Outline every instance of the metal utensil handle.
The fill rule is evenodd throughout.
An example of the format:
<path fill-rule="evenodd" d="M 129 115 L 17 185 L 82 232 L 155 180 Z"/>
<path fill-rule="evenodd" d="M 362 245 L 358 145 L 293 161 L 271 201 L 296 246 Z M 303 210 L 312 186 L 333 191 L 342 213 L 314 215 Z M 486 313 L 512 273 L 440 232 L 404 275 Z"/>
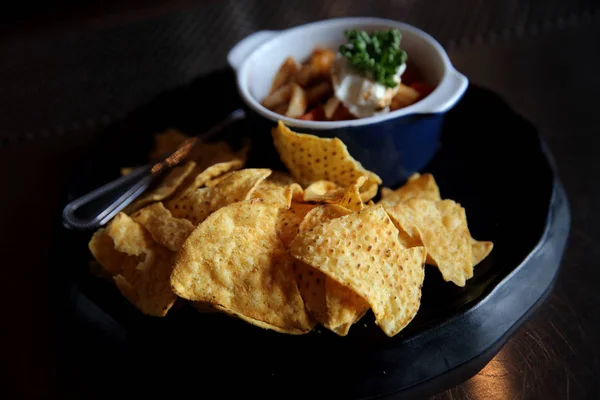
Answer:
<path fill-rule="evenodd" d="M 95 229 L 106 223 L 144 192 L 150 185 L 157 174 L 163 173 L 165 169 L 176 165 L 186 156 L 190 146 L 182 154 L 176 154 L 183 149 L 178 149 L 159 163 L 138 168 L 127 175 L 110 182 L 71 202 L 63 210 L 63 224 L 69 228 L 85 230 L 90 229 Z M 194 138 L 195 142 L 208 140 L 235 122 L 244 119 L 246 115 L 244 110 L 240 108 L 233 111 L 223 120 L 207 131 Z M 98 202 L 83 216 L 77 216 L 76 213 L 93 202 Z"/>
<path fill-rule="evenodd" d="M 98 228 L 111 219 L 133 201 L 148 188 L 154 178 L 150 166 L 145 166 L 137 169 L 128 174 L 110 182 L 92 191 L 69 203 L 64 209 L 62 216 L 64 225 L 70 228 L 85 230 Z M 83 215 L 78 216 L 76 212 L 81 211 L 82 207 L 91 204 L 93 201 L 98 203 Z"/>

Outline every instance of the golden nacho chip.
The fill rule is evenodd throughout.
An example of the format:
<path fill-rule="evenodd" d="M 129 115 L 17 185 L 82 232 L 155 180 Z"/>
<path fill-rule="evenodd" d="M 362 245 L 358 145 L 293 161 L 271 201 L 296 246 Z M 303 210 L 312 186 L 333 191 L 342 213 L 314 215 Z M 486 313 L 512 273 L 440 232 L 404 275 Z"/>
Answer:
<path fill-rule="evenodd" d="M 181 132 L 175 129 L 169 129 L 165 131 L 154 135 L 154 148 L 149 157 L 151 161 L 157 161 L 173 152 L 189 137 Z"/>
<path fill-rule="evenodd" d="M 254 191 L 259 184 L 270 175 L 271 170 L 267 169 L 245 169 L 235 172 L 212 188 L 200 188 L 187 193 L 182 197 L 177 199 L 167 204 L 174 217 L 179 218 L 184 218 L 191 221 L 195 225 L 199 224 L 203 221 L 213 212 L 227 205 L 237 202 L 250 199 Z"/>
<path fill-rule="evenodd" d="M 151 261 L 144 270 L 136 269 L 131 277 L 127 278 L 123 275 L 115 275 L 115 283 L 124 296 L 145 314 L 160 317 L 165 316 L 177 299 L 176 295 L 172 292 L 169 282 L 171 272 L 174 261 L 174 254 L 163 247 L 163 250 L 148 255 Z"/>
<path fill-rule="evenodd" d="M 322 223 L 311 230 L 300 233 L 290 244 L 289 249 L 293 256 L 321 271 L 337 282 L 353 291 L 368 302 L 375 315 L 377 323 L 388 336 L 394 336 L 404 328 L 415 316 L 420 306 L 421 290 L 424 277 L 425 248 L 419 247 L 404 249 L 398 241 L 398 231 L 381 205 L 375 206 Z"/>
<path fill-rule="evenodd" d="M 304 197 L 304 201 L 310 201 L 314 202 L 336 204 L 353 211 L 360 211 L 363 207 L 360 191 L 361 186 L 366 182 L 367 177 L 363 175 L 358 177 L 351 185 L 344 189 L 338 188 L 327 191 L 322 194 L 316 194 L 323 192 L 326 187 L 331 187 L 327 181 L 318 181 L 322 183 L 309 185 L 306 189 L 309 193 L 308 197 L 305 190 Z"/>
<path fill-rule="evenodd" d="M 471 238 L 472 256 L 473 256 L 472 260 L 473 266 L 477 265 L 487 257 L 491 252 L 493 248 L 493 243 L 489 241 L 478 241 Z"/>
<path fill-rule="evenodd" d="M 292 202 L 289 209 L 283 208 L 280 211 L 277 230 L 280 239 L 286 247 L 291 242 L 299 232 L 300 226 L 305 217 L 311 210 L 315 208 L 315 205 L 302 203 Z"/>
<path fill-rule="evenodd" d="M 209 187 L 213 187 L 217 185 L 222 181 L 230 177 L 235 171 L 231 171 L 233 172 L 228 172 L 218 176 L 209 180 L 204 183 L 204 186 Z"/>
<path fill-rule="evenodd" d="M 199 143 L 191 150 L 188 159 L 196 161 L 196 166 L 180 186 L 176 193 L 171 198 L 172 200 L 182 197 L 189 192 L 201 187 L 211 180 L 218 178 L 230 171 L 234 171 L 242 168 L 246 160 L 245 149 L 235 153 L 227 143 L 222 141 L 213 143 Z M 166 208 L 170 208 L 168 203 Z"/>
<path fill-rule="evenodd" d="M 123 213 L 119 213 L 109 224 L 106 229 L 106 234 L 114 241 L 114 249 L 136 259 L 139 263 L 135 264 L 129 262 L 121 268 L 120 272 L 115 275 L 115 282 L 126 298 L 145 314 L 155 316 L 164 316 L 175 302 L 176 298 L 170 287 L 170 276 L 174 260 L 174 253 L 153 241 L 148 232 L 138 223 Z"/>
<path fill-rule="evenodd" d="M 471 238 L 468 228 L 464 209 L 458 204 L 451 200 L 435 201 L 413 198 L 387 209 L 388 212 L 398 229 L 406 233 L 413 244 L 422 245 L 427 249 L 427 263 L 438 267 L 445 281 L 450 281 L 461 287 L 465 285 L 466 280 L 473 276 L 473 256 L 471 244 Z"/>
<path fill-rule="evenodd" d="M 275 147 L 279 154 L 281 159 L 295 179 L 303 186 L 307 186 L 316 181 L 323 180 L 329 180 L 343 187 L 350 186 L 360 175 L 366 175 L 368 179 L 365 189 L 369 188 L 373 184 L 377 185 L 381 183 L 381 179 L 375 174 L 363 168 L 361 164 L 350 155 L 345 144 L 337 138 L 331 139 L 318 137 L 313 135 L 296 133 L 291 131 L 280 120 L 278 126 L 272 132 Z"/>
<path fill-rule="evenodd" d="M 139 262 L 137 257 L 128 255 L 124 253 L 117 251 L 113 240 L 107 233 L 105 228 L 102 228 L 94 233 L 88 245 L 89 248 L 96 261 L 107 271 L 112 275 L 117 275 L 136 268 Z"/>
<path fill-rule="evenodd" d="M 204 170 L 196 175 L 193 180 L 186 188 L 186 193 L 201 187 L 210 180 L 214 180 L 219 178 L 230 171 L 234 171 L 240 169 L 243 165 L 243 160 L 239 159 L 233 159 L 233 160 L 221 162 L 215 164 L 208 167 Z"/>
<path fill-rule="evenodd" d="M 360 320 L 368 311 L 370 307 L 368 303 L 359 295 L 349 288 L 326 276 L 325 285 L 327 315 L 328 321 L 323 325 L 340 336 L 346 336 L 352 325 Z"/>
<path fill-rule="evenodd" d="M 185 240 L 194 229 L 193 223 L 185 219 L 173 217 L 168 209 L 165 208 L 162 202 L 158 202 L 144 208 L 132 215 L 133 219 L 144 227 L 155 241 L 172 251 L 178 251 Z"/>
<path fill-rule="evenodd" d="M 308 213 L 306 213 L 299 226 L 299 232 L 302 232 L 310 230 L 322 223 L 351 213 L 350 210 L 335 204 L 323 204 L 310 209 Z"/>
<path fill-rule="evenodd" d="M 128 216 L 121 212 L 115 216 L 111 222 L 107 225 L 106 230 L 107 235 L 113 240 L 115 250 L 131 256 L 139 257 L 142 263 L 148 262 L 146 255 L 152 252 L 155 248 L 160 246 L 154 242 L 150 236 L 141 225 L 134 221 Z"/>
<path fill-rule="evenodd" d="M 229 313 L 242 317 L 250 323 L 282 332 L 298 334 L 309 332 L 315 324 L 306 311 L 295 281 L 292 269 L 293 261 L 279 237 L 278 230 L 281 209 L 280 205 L 254 200 L 231 204 L 218 210 L 199 225 L 185 242 L 177 257 L 171 279 L 171 284 L 175 292 L 185 299 L 210 303 Z"/>
<path fill-rule="evenodd" d="M 149 204 L 166 199 L 174 193 L 177 189 L 192 172 L 196 165 L 194 161 L 189 161 L 181 165 L 174 167 L 169 171 L 161 179 L 157 186 L 150 191 L 141 196 L 125 209 L 125 213 L 129 214 Z"/>
<path fill-rule="evenodd" d="M 404 185 L 394 191 L 387 188 L 382 188 L 381 193 L 381 200 L 377 203 L 387 207 L 392 207 L 396 205 L 412 198 L 417 198 L 435 201 L 441 201 L 440 192 L 438 187 L 432 174 L 427 173 L 422 175 L 416 173 L 411 176 Z"/>
<path fill-rule="evenodd" d="M 337 191 L 341 189 L 338 185 L 333 182 L 325 180 L 319 180 L 308 185 L 304 190 L 304 202 L 310 202 L 312 201 L 316 202 L 320 202 L 324 196 L 328 194 L 333 192 L 338 193 Z"/>
<path fill-rule="evenodd" d="M 377 195 L 380 186 L 374 183 L 367 183 L 361 187 L 360 196 L 363 203 L 367 203 L 368 202 Z"/>
<path fill-rule="evenodd" d="M 359 211 L 363 209 L 363 204 L 360 193 L 360 189 L 367 180 L 367 176 L 361 176 L 356 179 L 354 183 L 348 187 L 341 198 L 337 204 L 343 207 L 352 211 Z"/>
<path fill-rule="evenodd" d="M 289 208 L 292 202 L 293 198 L 301 198 L 303 191 L 300 185 L 294 183 L 287 186 L 282 186 L 267 179 L 259 184 L 251 197 L 253 199 L 262 199 L 262 200 L 279 204 L 284 207 Z"/>
<path fill-rule="evenodd" d="M 369 305 L 358 295 L 348 288 L 341 285 L 326 275 L 300 260 L 296 260 L 296 270 L 299 289 L 308 310 L 319 323 L 341 336 L 347 335 L 351 325 L 362 317 L 369 309 Z M 300 232 L 308 231 L 324 222 L 350 214 L 350 210 L 337 205 L 325 204 L 312 209 L 305 217 L 299 228 Z"/>

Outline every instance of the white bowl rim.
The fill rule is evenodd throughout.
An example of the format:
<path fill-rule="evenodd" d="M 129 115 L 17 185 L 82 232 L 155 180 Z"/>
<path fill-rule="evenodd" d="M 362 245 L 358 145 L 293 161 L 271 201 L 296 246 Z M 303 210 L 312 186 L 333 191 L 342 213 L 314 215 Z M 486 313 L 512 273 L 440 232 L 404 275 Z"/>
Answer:
<path fill-rule="evenodd" d="M 300 25 L 278 31 L 272 31 L 272 36 L 253 49 L 249 53 L 236 71 L 236 77 L 238 90 L 242 98 L 251 109 L 264 117 L 276 122 L 280 120 L 289 126 L 317 130 L 325 130 L 370 125 L 401 117 L 418 114 L 432 114 L 444 112 L 456 103 L 465 91 L 468 84 L 468 79 L 454 68 L 446 52 L 439 42 L 426 32 L 416 27 L 406 23 L 390 19 L 371 17 L 345 17 L 327 19 Z M 249 91 L 246 72 L 253 54 L 262 48 L 279 39 L 282 35 L 301 30 L 317 28 L 326 25 L 337 25 L 350 27 L 354 24 L 364 24 L 392 26 L 402 31 L 409 31 L 427 41 L 437 53 L 442 61 L 444 68 L 442 78 L 432 93 L 420 101 L 407 107 L 387 113 L 365 118 L 340 121 L 309 121 L 283 116 L 268 109 L 255 99 Z M 452 89 L 455 93 L 445 106 L 437 107 L 431 101 L 442 96 L 442 85 L 451 80 L 459 81 Z"/>

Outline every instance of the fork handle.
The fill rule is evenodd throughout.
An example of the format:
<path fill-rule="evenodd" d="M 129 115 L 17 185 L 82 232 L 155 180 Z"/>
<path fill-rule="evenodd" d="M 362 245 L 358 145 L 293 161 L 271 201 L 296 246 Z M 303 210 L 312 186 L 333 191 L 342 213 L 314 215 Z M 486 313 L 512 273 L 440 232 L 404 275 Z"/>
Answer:
<path fill-rule="evenodd" d="M 129 174 L 114 180 L 68 203 L 63 210 L 62 216 L 63 224 L 68 228 L 82 230 L 95 229 L 103 225 L 111 219 L 137 198 L 149 187 L 155 177 L 151 172 L 151 166 L 144 166 L 134 170 Z"/>

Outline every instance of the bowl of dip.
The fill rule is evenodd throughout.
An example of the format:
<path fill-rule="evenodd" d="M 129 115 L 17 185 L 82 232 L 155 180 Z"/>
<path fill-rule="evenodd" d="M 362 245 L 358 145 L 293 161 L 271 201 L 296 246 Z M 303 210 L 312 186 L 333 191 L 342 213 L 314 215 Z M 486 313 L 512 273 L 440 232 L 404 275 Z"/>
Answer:
<path fill-rule="evenodd" d="M 238 91 L 248 110 L 250 117 L 257 124 L 275 127 L 279 120 L 298 133 L 307 133 L 323 137 L 338 137 L 346 144 L 350 153 L 368 169 L 378 174 L 386 186 L 394 186 L 401 183 L 412 174 L 424 168 L 437 151 L 445 113 L 459 101 L 468 86 L 468 79 L 454 68 L 445 50 L 432 36 L 413 26 L 393 20 L 366 17 L 331 19 L 307 24 L 280 31 L 258 31 L 244 38 L 231 49 L 227 57 L 229 65 L 235 71 Z M 331 66 L 331 96 L 336 97 L 352 115 L 350 119 L 332 120 L 310 120 L 289 116 L 265 106 L 263 101 L 272 91 L 273 79 L 289 57 L 301 62 L 310 58 L 314 49 L 329 49 L 337 54 Z M 401 48 L 407 55 L 406 62 L 399 66 L 393 78 L 400 83 L 408 68 L 414 72 L 432 88 L 429 93 L 411 104 L 396 110 L 386 106 L 395 92 L 358 72 L 339 52 L 340 46 L 348 43 L 346 32 L 351 30 L 373 32 L 396 30 L 401 34 Z"/>

